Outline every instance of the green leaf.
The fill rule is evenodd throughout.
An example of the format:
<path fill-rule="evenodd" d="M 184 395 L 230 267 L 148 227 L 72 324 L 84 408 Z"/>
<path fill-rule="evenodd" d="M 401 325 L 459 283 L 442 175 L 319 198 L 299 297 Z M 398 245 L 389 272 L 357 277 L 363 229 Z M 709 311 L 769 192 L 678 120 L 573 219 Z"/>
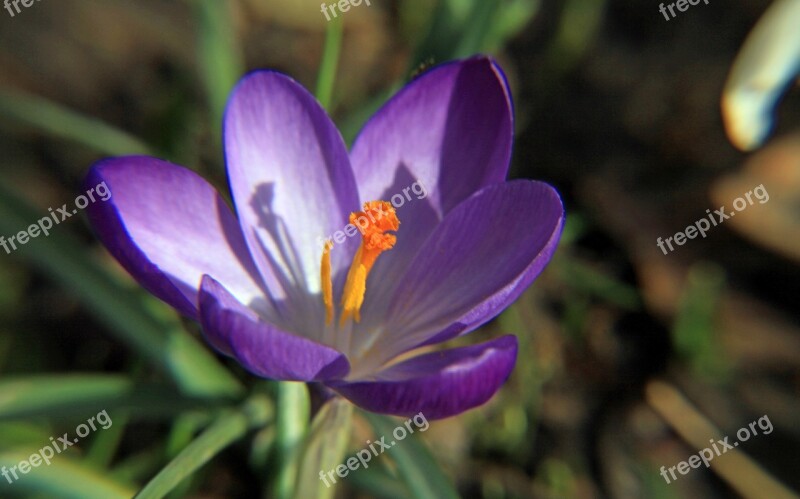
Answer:
<path fill-rule="evenodd" d="M 208 414 L 204 412 L 188 412 L 173 420 L 169 436 L 166 441 L 165 454 L 170 458 L 174 457 L 191 442 L 195 435 L 201 428 L 206 426 L 211 422 Z"/>
<path fill-rule="evenodd" d="M 277 410 L 276 424 L 277 428 L 276 448 L 277 458 L 275 462 L 279 467 L 274 485 L 274 495 L 280 499 L 288 499 L 296 497 L 294 490 L 295 481 L 298 471 L 298 463 L 297 456 L 308 427 L 310 404 L 308 389 L 306 383 L 294 382 L 276 382 L 277 398 L 276 402 Z"/>
<path fill-rule="evenodd" d="M 500 8 L 500 2 L 497 0 L 488 0 L 475 2 L 466 23 L 459 33 L 459 41 L 448 57 L 453 59 L 467 57 L 483 51 L 487 48 L 486 41 L 490 32 L 496 16 Z"/>
<path fill-rule="evenodd" d="M 0 479 L 0 490 L 4 489 L 11 490 L 15 493 L 25 492 L 30 495 L 40 493 L 49 498 L 80 499 L 129 499 L 134 493 L 134 489 L 127 485 L 121 484 L 111 480 L 94 470 L 81 466 L 68 458 L 57 454 L 51 460 L 49 465 L 42 461 L 37 468 L 31 468 L 27 474 L 23 475 L 18 472 L 18 479 L 9 484 L 7 479 Z M 29 459 L 32 454 L 39 451 L 33 448 L 30 453 L 17 450 L 0 453 L 0 467 L 7 467 L 18 466 L 21 461 Z"/>
<path fill-rule="evenodd" d="M 131 379 L 114 375 L 46 375 L 6 379 L 0 382 L 0 420 L 20 419 L 45 415 L 55 418 L 87 418 L 93 415 L 99 410 L 107 410 L 113 419 L 115 410 L 142 416 L 171 416 L 186 410 L 209 407 L 209 399 L 195 399 L 184 397 L 168 386 L 151 384 L 136 384 Z"/>
<path fill-rule="evenodd" d="M 458 498 L 459 496 L 450 481 L 441 469 L 433 456 L 422 441 L 413 435 L 409 435 L 404 440 L 399 441 L 386 452 L 396 464 L 401 477 L 416 499 L 443 499 Z M 403 424 L 386 416 L 365 412 L 363 414 L 375 431 L 377 439 L 383 436 L 391 436 L 395 428 Z"/>
<path fill-rule="evenodd" d="M 581 212 L 571 211 L 569 217 L 566 218 L 563 230 L 559 244 L 562 247 L 571 245 L 588 231 L 588 222 Z"/>
<path fill-rule="evenodd" d="M 506 0 L 494 16 L 494 20 L 485 38 L 483 50 L 493 53 L 502 49 L 508 40 L 513 37 L 529 24 L 531 20 L 538 11 L 540 6 L 540 0 Z"/>
<path fill-rule="evenodd" d="M 561 4 L 562 11 L 556 34 L 548 50 L 548 65 L 553 68 L 554 73 L 562 73 L 573 69 L 591 46 L 591 42 L 597 34 L 602 24 L 608 0 L 567 0 Z"/>
<path fill-rule="evenodd" d="M 193 0 L 198 27 L 199 41 L 198 45 L 200 65 L 211 112 L 211 118 L 215 130 L 219 130 L 229 94 L 242 74 L 244 66 L 234 27 L 229 3 L 216 0 Z"/>
<path fill-rule="evenodd" d="M 164 461 L 164 454 L 162 446 L 155 445 L 133 455 L 125 455 L 107 472 L 107 476 L 116 480 L 130 482 L 141 482 L 145 479 L 155 475 Z"/>
<path fill-rule="evenodd" d="M 672 333 L 673 341 L 679 354 L 690 363 L 696 373 L 722 382 L 730 368 L 724 356 L 719 353 L 723 351 L 718 338 L 715 319 L 720 296 L 724 291 L 726 282 L 724 271 L 715 264 L 706 263 L 692 265 L 689 272 L 686 287 L 681 297 Z"/>
<path fill-rule="evenodd" d="M 367 493 L 369 497 L 381 499 L 406 499 L 413 496 L 404 483 L 388 473 L 384 467 L 380 465 L 371 465 L 369 468 L 361 470 L 348 476 L 348 480 L 354 487 Z"/>
<path fill-rule="evenodd" d="M 18 248 L 14 255 L 26 260 L 43 273 L 60 284 L 79 299 L 108 327 L 110 332 L 158 366 L 168 371 L 184 391 L 190 394 L 215 396 L 241 393 L 241 385 L 214 357 L 205 347 L 181 328 L 174 314 L 160 316 L 152 311 L 165 308 L 140 290 L 133 291 L 122 284 L 90 258 L 85 248 L 62 227 L 54 226 L 49 236 L 41 236 Z M 16 233 L 43 217 L 0 183 L 0 234 Z"/>
<path fill-rule="evenodd" d="M 97 119 L 84 116 L 61 105 L 40 97 L 7 90 L 0 90 L 0 116 L 28 125 L 51 135 L 71 140 L 89 147 L 94 150 L 110 155 L 153 154 L 152 150 L 144 142 Z"/>
<path fill-rule="evenodd" d="M 109 428 L 104 428 L 102 432 L 98 432 L 93 438 L 90 445 L 87 450 L 85 459 L 86 463 L 96 468 L 107 468 L 112 462 L 124 435 L 130 417 L 128 412 L 119 410 L 111 409 L 114 414 L 113 424 Z"/>
<path fill-rule="evenodd" d="M 324 48 L 317 81 L 316 92 L 316 97 L 323 107 L 330 111 L 331 107 L 331 102 L 342 42 L 343 28 L 343 24 L 340 17 L 336 17 L 332 21 L 328 21 L 326 31 Z"/>
<path fill-rule="evenodd" d="M 7 449 L 27 446 L 34 443 L 46 442 L 53 432 L 49 427 L 41 423 L 34 423 L 27 421 L 15 421 L 0 421 L 0 448 Z"/>
<path fill-rule="evenodd" d="M 559 277 L 569 287 L 618 306 L 627 310 L 637 310 L 641 308 L 641 301 L 638 291 L 634 287 L 620 281 L 576 258 L 564 253 L 555 256 L 551 264 Z"/>
<path fill-rule="evenodd" d="M 567 463 L 559 459 L 553 458 L 548 458 L 542 464 L 542 479 L 545 484 L 546 489 L 550 497 L 576 497 L 578 494 L 578 481 L 575 473 Z"/>
<path fill-rule="evenodd" d="M 207 413 L 193 412 L 188 412 L 183 414 L 174 420 L 166 445 L 165 454 L 168 458 L 173 458 L 184 448 L 191 442 L 197 432 L 209 424 L 209 416 Z M 188 479 L 184 480 L 179 484 L 170 492 L 169 497 L 179 498 L 185 497 L 194 484 L 200 478 L 196 475 Z"/>
<path fill-rule="evenodd" d="M 320 499 L 328 499 L 332 498 L 336 489 L 334 484 L 323 482 L 319 476 L 319 471 L 327 472 L 343 462 L 343 458 L 347 448 L 352 422 L 353 405 L 348 401 L 339 397 L 335 397 L 323 405 L 320 411 L 314 419 L 299 456 L 299 464 L 295 488 L 295 497 L 314 497 Z"/>
<path fill-rule="evenodd" d="M 241 410 L 229 410 L 222 413 L 214 422 L 186 447 L 142 489 L 135 497 L 139 499 L 156 499 L 164 497 L 185 479 L 195 472 L 225 448 L 244 436 L 249 429 L 265 425 L 271 419 L 272 405 L 264 395 L 257 395 L 250 399 Z"/>
<path fill-rule="evenodd" d="M 477 53 L 488 52 L 500 49 L 505 42 L 519 32 L 536 12 L 539 5 L 538 0 L 440 0 L 437 4 L 430 21 L 427 35 L 415 50 L 414 65 L 431 58 L 437 63 L 453 59 L 468 57 Z M 410 2 L 406 7 L 410 10 L 419 8 Z M 406 15 L 408 19 L 414 15 Z"/>
<path fill-rule="evenodd" d="M 260 430 L 253 437 L 248 461 L 252 469 L 263 469 L 267 467 L 269 459 L 272 453 L 276 439 L 276 429 L 273 425 Z"/>

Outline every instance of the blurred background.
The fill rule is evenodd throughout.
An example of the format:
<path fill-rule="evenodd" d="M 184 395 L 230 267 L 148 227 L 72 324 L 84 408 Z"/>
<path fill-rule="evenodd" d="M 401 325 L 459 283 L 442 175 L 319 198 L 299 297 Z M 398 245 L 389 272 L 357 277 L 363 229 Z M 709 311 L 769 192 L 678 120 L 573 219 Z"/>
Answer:
<path fill-rule="evenodd" d="M 369 115 L 396 90 L 430 65 L 480 52 L 494 55 L 508 74 L 515 101 L 516 137 L 510 176 L 547 180 L 563 194 L 569 221 L 556 257 L 536 283 L 502 316 L 456 343 L 471 344 L 509 331 L 520 337 L 519 363 L 505 387 L 485 406 L 431 425 L 415 447 L 383 454 L 380 466 L 352 473 L 337 490 L 337 497 L 421 497 L 417 482 L 409 481 L 403 452 L 432 454 L 448 484 L 430 495 L 496 498 L 677 498 L 775 497 L 772 486 L 800 490 L 800 268 L 800 100 L 795 86 L 780 104 L 776 129 L 762 150 L 744 154 L 731 145 L 723 129 L 720 101 L 726 78 L 744 38 L 771 2 L 764 0 L 703 1 L 667 22 L 655 3 L 629 0 L 372 0 L 343 14 L 343 36 L 330 109 L 348 144 Z M 281 463 L 273 450 L 282 440 L 272 424 L 277 386 L 254 378 L 213 352 L 198 338 L 198 328 L 140 290 L 91 235 L 84 218 L 76 216 L 10 254 L 0 253 L 0 464 L 8 466 L 105 408 L 115 425 L 87 437 L 67 453 L 10 485 L 0 478 L 0 497 L 100 497 L 131 496 L 205 429 L 218 411 L 241 402 L 243 392 L 261 393 L 260 412 L 241 437 L 173 490 L 170 497 L 227 498 L 273 497 Z M 190 167 L 227 193 L 220 142 L 221 116 L 230 87 L 249 69 L 274 67 L 314 91 L 329 27 L 317 1 L 278 0 L 41 0 L 13 16 L 0 10 L 0 235 L 11 236 L 76 196 L 88 167 L 101 156 L 150 153 Z M 664 256 L 655 239 L 668 237 L 761 184 L 771 197 Z M 658 474 L 705 447 L 766 415 L 775 428 L 669 484 Z M 347 454 L 376 434 L 374 425 L 358 411 Z"/>

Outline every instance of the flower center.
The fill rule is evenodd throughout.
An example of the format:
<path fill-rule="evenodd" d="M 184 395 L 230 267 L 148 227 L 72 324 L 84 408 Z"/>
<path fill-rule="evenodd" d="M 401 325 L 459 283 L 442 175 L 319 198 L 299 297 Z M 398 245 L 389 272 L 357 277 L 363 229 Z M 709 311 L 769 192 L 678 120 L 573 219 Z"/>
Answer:
<path fill-rule="evenodd" d="M 397 231 L 400 223 L 393 206 L 388 201 L 369 201 L 364 204 L 363 211 L 350 213 L 349 223 L 357 227 L 362 236 L 362 242 L 355 255 L 349 269 L 341 301 L 342 311 L 339 322 L 340 328 L 352 317 L 356 322 L 360 322 L 360 310 L 363 303 L 366 290 L 366 279 L 377 258 L 383 251 L 391 249 L 396 244 L 396 236 L 385 232 L 390 231 Z M 321 264 L 321 276 L 323 300 L 326 310 L 326 325 L 331 325 L 334 314 L 330 253 L 333 243 L 329 240 L 324 245 Z"/>

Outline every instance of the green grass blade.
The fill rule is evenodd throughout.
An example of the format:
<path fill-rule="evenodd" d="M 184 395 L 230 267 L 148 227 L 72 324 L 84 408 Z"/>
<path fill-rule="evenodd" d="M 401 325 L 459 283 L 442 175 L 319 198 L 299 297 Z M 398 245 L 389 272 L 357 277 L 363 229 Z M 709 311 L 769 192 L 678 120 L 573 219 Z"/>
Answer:
<path fill-rule="evenodd" d="M 6 421 L 0 420 L 0 448 L 5 449 L 12 449 L 16 447 L 22 447 L 31 445 L 33 443 L 46 443 L 53 432 L 49 430 L 49 426 L 40 422 L 36 423 L 27 421 L 14 420 Z"/>
<path fill-rule="evenodd" d="M 86 453 L 86 462 L 96 468 L 100 468 L 105 469 L 110 465 L 118 449 L 124 435 L 129 419 L 128 411 L 117 411 L 112 409 L 115 413 L 112 425 L 95 435 Z"/>
<path fill-rule="evenodd" d="M 431 59 L 436 63 L 499 49 L 510 38 L 517 34 L 537 11 L 539 1 L 531 0 L 468 0 L 464 1 L 442 0 L 437 3 L 431 14 L 426 36 L 416 49 L 412 67 Z M 404 7 L 408 9 L 419 9 L 412 2 Z"/>
<path fill-rule="evenodd" d="M 381 499 L 406 499 L 413 496 L 403 482 L 391 475 L 384 469 L 377 464 L 368 468 L 352 474 L 348 476 L 348 482 L 354 486 L 355 488 L 364 492 L 370 497 Z"/>
<path fill-rule="evenodd" d="M 337 487 L 328 480 L 328 486 L 319 478 L 319 471 L 327 472 L 342 463 L 349 439 L 352 422 L 353 405 L 348 401 L 339 397 L 335 397 L 326 403 L 315 417 L 309 432 L 299 456 L 299 464 L 295 488 L 295 497 L 313 497 L 319 499 L 332 499 Z M 358 473 L 364 470 L 356 470 L 354 474 Z"/>
<path fill-rule="evenodd" d="M 616 305 L 626 310 L 639 310 L 642 306 L 641 298 L 636 288 L 616 279 L 580 260 L 569 255 L 557 254 L 551 263 L 555 272 L 564 283 L 571 288 Z"/>
<path fill-rule="evenodd" d="M 223 115 L 229 94 L 243 73 L 243 63 L 234 28 L 229 3 L 216 0 L 193 0 L 198 26 L 198 55 L 210 108 L 213 127 L 219 133 Z"/>
<path fill-rule="evenodd" d="M 340 17 L 337 17 L 327 23 L 324 48 L 321 61 L 316 88 L 316 96 L 323 107 L 330 111 L 331 108 L 333 91 L 341 48 L 343 35 L 343 24 Z"/>
<path fill-rule="evenodd" d="M 524 29 L 539 10 L 540 6 L 540 0 L 509 0 L 504 2 L 494 16 L 494 21 L 484 39 L 482 49 L 491 53 L 499 52 L 511 38 Z"/>
<path fill-rule="evenodd" d="M 572 70 L 579 64 L 586 51 L 592 47 L 592 42 L 601 27 L 607 6 L 607 0 L 567 0 L 561 4 L 561 18 L 555 35 L 548 50 L 548 64 L 559 74 Z"/>
<path fill-rule="evenodd" d="M 82 466 L 64 456 L 55 455 L 48 466 L 43 461 L 37 468 L 31 468 L 28 473 L 23 475 L 18 473 L 18 479 L 9 484 L 7 479 L 0 479 L 0 496 L 7 497 L 12 490 L 14 494 L 26 493 L 25 497 L 30 497 L 35 494 L 42 494 L 49 498 L 60 499 L 129 499 L 134 493 L 134 489 L 129 486 L 115 482 L 102 475 L 97 471 Z M 39 449 L 31 449 L 30 453 L 17 450 L 0 453 L 0 467 L 10 468 L 18 465 L 21 461 L 29 459 Z"/>
<path fill-rule="evenodd" d="M 156 474 L 164 460 L 164 456 L 163 449 L 158 445 L 148 447 L 148 448 L 133 455 L 122 456 L 122 459 L 115 463 L 107 473 L 109 477 L 119 481 L 136 483 L 140 483 Z"/>
<path fill-rule="evenodd" d="M 468 57 L 476 53 L 482 52 L 487 49 L 486 42 L 497 13 L 500 8 L 499 0 L 489 0 L 485 1 L 479 1 L 475 3 L 465 26 L 460 32 L 460 39 L 456 47 L 450 55 L 450 58 L 459 58 Z"/>
<path fill-rule="evenodd" d="M 209 414 L 198 412 L 189 412 L 183 414 L 174 420 L 166 443 L 165 454 L 168 458 L 173 458 L 192 441 L 198 431 L 209 424 L 210 419 Z M 193 488 L 194 482 L 201 477 L 193 476 L 183 481 L 173 488 L 168 497 L 171 498 L 181 498 L 186 497 L 188 492 Z"/>
<path fill-rule="evenodd" d="M 231 412 L 223 415 L 180 453 L 137 494 L 135 498 L 144 499 L 150 499 L 161 498 L 165 496 L 184 480 L 213 458 L 218 453 L 232 443 L 244 436 L 248 428 L 247 419 L 243 414 L 236 412 Z"/>
<path fill-rule="evenodd" d="M 7 90 L 0 90 L 0 116 L 31 126 L 50 135 L 74 141 L 102 153 L 110 155 L 154 154 L 150 147 L 140 140 L 99 120 L 84 116 L 61 105 L 40 97 Z"/>
<path fill-rule="evenodd" d="M 689 271 L 686 287 L 681 297 L 672 333 L 673 341 L 678 354 L 690 363 L 693 370 L 700 375 L 718 382 L 724 381 L 730 370 L 727 360 L 719 353 L 725 350 L 721 347 L 715 320 L 721 295 L 725 290 L 726 280 L 724 271 L 715 264 L 700 263 L 692 266 Z"/>
<path fill-rule="evenodd" d="M 386 453 L 396 464 L 401 477 L 416 499 L 455 499 L 459 496 L 450 481 L 441 469 L 431 453 L 422 441 L 414 435 L 409 435 L 405 439 L 393 446 Z M 387 440 L 391 437 L 393 430 L 402 423 L 385 416 L 364 412 L 363 414 L 375 430 L 376 437 L 387 436 Z"/>
<path fill-rule="evenodd" d="M 292 382 L 277 382 L 277 415 L 276 424 L 277 428 L 276 449 L 277 457 L 276 464 L 280 466 L 274 486 L 274 496 L 280 499 L 289 499 L 295 497 L 294 488 L 298 465 L 297 454 L 307 431 L 310 411 L 310 403 L 308 389 L 306 383 Z"/>
<path fill-rule="evenodd" d="M 176 320 L 169 321 L 150 312 L 147 307 L 158 308 L 153 299 L 141 292 L 129 290 L 88 257 L 85 248 L 63 228 L 56 226 L 47 238 L 40 237 L 19 248 L 14 255 L 27 261 L 75 295 L 108 327 L 109 331 L 157 365 L 165 368 L 186 393 L 198 395 L 218 395 L 238 393 L 241 387 L 237 380 L 193 337 L 180 328 Z M 13 234 L 35 222 L 42 216 L 0 184 L 0 234 Z"/>
<path fill-rule="evenodd" d="M 135 383 L 130 379 L 123 376 L 111 375 L 40 375 L 36 376 L 5 379 L 0 382 L 0 420 L 22 419 L 32 417 L 48 416 L 52 418 L 87 418 L 102 410 L 110 411 L 110 416 L 114 418 L 113 412 L 122 411 L 136 415 L 147 416 L 171 416 L 186 410 L 210 407 L 209 399 L 196 399 L 184 397 L 177 393 L 174 388 L 162 385 Z"/>
<path fill-rule="evenodd" d="M 214 422 L 186 447 L 136 495 L 136 499 L 156 499 L 164 497 L 186 478 L 195 472 L 225 448 L 244 436 L 250 428 L 262 426 L 270 419 L 271 407 L 268 400 L 262 396 L 255 396 L 241 410 L 227 411 L 221 414 Z"/>

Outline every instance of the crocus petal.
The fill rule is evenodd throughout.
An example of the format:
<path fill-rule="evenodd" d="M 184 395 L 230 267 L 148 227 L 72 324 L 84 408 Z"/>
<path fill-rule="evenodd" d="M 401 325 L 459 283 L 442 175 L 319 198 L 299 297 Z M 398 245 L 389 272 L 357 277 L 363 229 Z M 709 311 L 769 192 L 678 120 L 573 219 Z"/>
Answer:
<path fill-rule="evenodd" d="M 224 138 L 228 173 L 235 205 L 245 236 L 276 306 L 298 321 L 297 330 L 317 331 L 324 322 L 324 310 L 320 296 L 320 262 L 324 239 L 346 226 L 349 212 L 359 209 L 357 191 L 343 139 L 318 102 L 302 87 L 287 76 L 272 71 L 258 71 L 246 76 L 235 88 L 226 111 L 224 126 Z M 331 255 L 334 275 L 343 272 L 352 254 L 337 248 Z"/>
<path fill-rule="evenodd" d="M 564 211 L 558 192 L 544 182 L 516 180 L 486 187 L 465 201 L 451 212 L 424 245 L 417 256 L 411 263 L 396 292 L 383 329 L 376 337 L 360 336 L 362 343 L 354 350 L 359 356 L 370 350 L 365 361 L 384 360 L 421 344 L 444 340 L 456 334 L 469 331 L 490 319 L 511 303 L 525 290 L 544 268 L 554 252 L 563 227 Z"/>
<path fill-rule="evenodd" d="M 392 366 L 378 373 L 373 380 L 339 381 L 326 383 L 332 388 L 359 406 L 373 412 L 407 416 L 422 412 L 427 419 L 438 419 L 455 415 L 480 405 L 489 400 L 509 376 L 515 364 L 517 353 L 517 341 L 515 336 L 504 336 L 482 344 L 424 354 Z"/>
<path fill-rule="evenodd" d="M 331 348 L 308 339 L 281 330 L 263 322 L 249 309 L 236 300 L 226 289 L 210 276 L 204 276 L 200 293 L 200 313 L 203 330 L 208 341 L 221 352 L 234 358 L 245 368 L 253 374 L 270 379 L 293 381 L 320 381 L 345 377 L 349 371 L 349 363 L 343 354 Z"/>
<path fill-rule="evenodd" d="M 369 120 L 353 145 L 351 159 L 362 200 L 382 199 L 393 201 L 403 225 L 391 258 L 381 258 L 372 272 L 374 282 L 394 283 L 434 228 L 449 211 L 474 192 L 487 185 L 503 181 L 507 174 L 513 137 L 513 117 L 510 93 L 503 72 L 491 58 L 477 57 L 438 66 L 408 84 Z M 383 312 L 374 306 L 393 292 L 391 286 L 372 288 L 367 298 L 374 304 L 368 307 L 380 316 Z M 419 186 L 414 193 L 409 188 L 417 179 L 428 192 L 423 200 Z"/>
<path fill-rule="evenodd" d="M 724 89 L 722 103 L 722 112 L 727 133 L 733 144 L 743 150 L 751 150 L 761 145 L 773 128 L 775 119 L 775 107 L 787 88 L 796 79 L 800 68 L 800 3 L 796 0 L 778 0 L 772 4 L 748 36 L 734 63 Z"/>
<path fill-rule="evenodd" d="M 103 160 L 93 166 L 84 183 L 87 190 L 104 183 L 111 195 L 106 202 L 98 199 L 86 208 L 88 219 L 102 242 L 130 274 L 145 288 L 189 317 L 196 318 L 198 291 L 203 274 L 211 273 L 225 285 L 238 300 L 248 303 L 260 300 L 264 293 L 259 276 L 242 236 L 238 222 L 215 189 L 194 172 L 168 162 L 149 157 L 135 156 Z"/>

